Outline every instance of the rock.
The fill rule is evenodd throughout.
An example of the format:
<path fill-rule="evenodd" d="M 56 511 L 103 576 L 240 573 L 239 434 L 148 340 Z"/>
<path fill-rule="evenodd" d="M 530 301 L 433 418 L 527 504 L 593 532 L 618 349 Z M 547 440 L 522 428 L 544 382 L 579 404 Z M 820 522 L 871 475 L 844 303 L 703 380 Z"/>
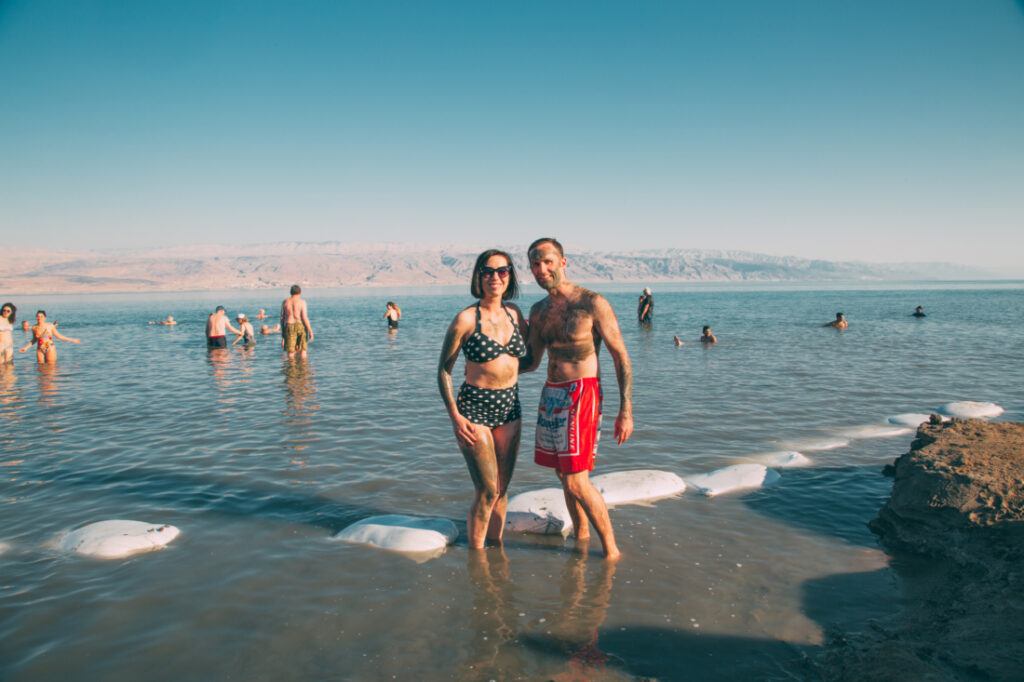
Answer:
<path fill-rule="evenodd" d="M 968 550 L 965 543 L 981 542 L 987 552 L 992 548 L 987 545 L 999 537 L 1012 544 L 1024 538 L 1024 425 L 1009 423 L 994 424 L 976 420 L 922 425 L 908 452 L 894 463 L 894 485 L 892 495 L 871 526 L 885 539 L 888 545 L 923 553 L 954 557 Z"/>
<path fill-rule="evenodd" d="M 817 661 L 821 678 L 828 681 L 893 680 L 1016 680 L 1024 678 L 1024 612 L 1022 564 L 1024 560 L 1024 424 L 955 419 L 945 424 L 936 415 L 920 428 L 909 452 L 898 458 L 892 468 L 894 479 L 891 496 L 870 526 L 898 559 L 893 565 L 908 596 L 905 610 L 889 621 L 874 624 L 872 631 L 831 638 L 826 651 Z M 926 562 L 913 557 L 927 555 Z"/>

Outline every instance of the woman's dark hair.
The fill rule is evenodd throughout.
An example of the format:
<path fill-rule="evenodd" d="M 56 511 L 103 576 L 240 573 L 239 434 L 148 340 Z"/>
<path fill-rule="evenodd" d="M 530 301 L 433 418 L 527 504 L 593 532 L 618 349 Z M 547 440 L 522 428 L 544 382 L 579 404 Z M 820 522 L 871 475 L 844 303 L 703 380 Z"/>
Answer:
<path fill-rule="evenodd" d="M 483 289 L 480 283 L 482 275 L 482 269 L 490 257 L 498 255 L 505 258 L 509 267 L 508 285 L 502 296 L 502 300 L 508 300 L 518 297 L 519 290 L 516 273 L 512 259 L 507 252 L 496 249 L 489 249 L 479 255 L 474 266 L 471 284 L 471 294 L 478 299 L 483 299 Z"/>
<path fill-rule="evenodd" d="M 42 314 L 45 318 L 46 316 L 46 312 L 42 310 L 38 310 L 36 314 L 37 315 Z"/>
<path fill-rule="evenodd" d="M 13 303 L 7 302 L 2 304 L 1 308 L 10 308 L 11 313 L 8 319 L 11 324 L 16 323 L 16 318 L 17 308 Z"/>

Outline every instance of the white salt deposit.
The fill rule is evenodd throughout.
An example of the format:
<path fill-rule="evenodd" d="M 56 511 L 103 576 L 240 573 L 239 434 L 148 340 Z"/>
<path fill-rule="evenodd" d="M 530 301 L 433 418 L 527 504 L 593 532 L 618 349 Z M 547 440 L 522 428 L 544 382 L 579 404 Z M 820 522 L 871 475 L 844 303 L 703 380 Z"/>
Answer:
<path fill-rule="evenodd" d="M 686 487 L 685 481 L 674 473 L 656 470 L 630 470 L 628 471 L 614 472 L 593 477 L 591 481 L 602 495 L 607 505 L 626 504 L 663 498 L 683 492 Z"/>
<path fill-rule="evenodd" d="M 407 553 L 431 552 L 443 549 L 457 538 L 458 532 L 454 523 L 450 519 L 417 517 L 402 515 L 381 515 L 367 518 L 348 526 L 333 536 L 337 540 L 357 544 L 365 544 L 393 551 Z"/>
<path fill-rule="evenodd" d="M 849 440 L 823 440 L 819 441 L 813 441 L 799 444 L 795 449 L 803 451 L 822 451 L 836 449 L 845 447 L 849 445 Z"/>
<path fill-rule="evenodd" d="M 571 531 L 573 524 L 565 503 L 563 490 L 559 487 L 543 489 L 521 493 L 508 500 L 505 526 L 506 530 L 519 533 L 556 534 L 566 535 Z"/>
<path fill-rule="evenodd" d="M 761 455 L 757 455 L 751 458 L 764 465 L 776 468 L 790 468 L 811 466 L 812 462 L 809 458 L 799 452 L 793 451 L 766 453 Z"/>
<path fill-rule="evenodd" d="M 915 429 L 920 425 L 929 421 L 931 415 L 922 413 L 902 413 L 889 417 L 887 421 L 890 424 L 910 427 Z"/>
<path fill-rule="evenodd" d="M 566 535 L 572 531 L 573 523 L 565 503 L 563 490 L 559 487 L 543 489 L 521 493 L 509 499 L 505 526 L 506 530 L 519 533 L 552 534 Z M 659 499 L 683 492 L 687 483 L 675 473 L 655 470 L 631 470 L 594 476 L 591 481 L 609 506 L 626 504 Z"/>
<path fill-rule="evenodd" d="M 913 429 L 902 426 L 898 426 L 868 425 L 870 426 L 855 427 L 844 432 L 844 435 L 852 439 L 870 439 L 895 437 L 909 435 L 915 432 Z"/>
<path fill-rule="evenodd" d="M 939 413 L 953 417 L 962 418 L 966 419 L 971 418 L 989 418 L 1001 415 L 1005 411 L 1002 407 L 994 403 L 988 402 L 958 401 L 948 403 L 939 408 Z"/>
<path fill-rule="evenodd" d="M 688 485 L 709 497 L 745 489 L 756 488 L 775 482 L 780 478 L 778 473 L 760 464 L 747 463 L 729 466 L 706 474 L 699 474 L 691 476 L 686 479 Z"/>
<path fill-rule="evenodd" d="M 133 554 L 160 549 L 179 536 L 179 529 L 171 525 L 150 523 L 128 520 L 108 520 L 90 524 L 76 530 L 69 532 L 58 540 L 58 546 L 61 550 L 97 558 L 122 558 Z"/>

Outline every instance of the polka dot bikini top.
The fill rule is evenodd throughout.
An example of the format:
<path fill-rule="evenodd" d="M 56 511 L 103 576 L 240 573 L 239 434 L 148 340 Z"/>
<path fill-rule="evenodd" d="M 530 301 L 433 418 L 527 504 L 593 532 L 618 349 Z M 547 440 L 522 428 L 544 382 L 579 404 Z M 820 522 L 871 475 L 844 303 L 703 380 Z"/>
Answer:
<path fill-rule="evenodd" d="M 513 333 L 508 343 L 504 346 L 482 333 L 481 328 L 481 322 L 480 307 L 478 302 L 476 312 L 476 328 L 474 332 L 465 342 L 462 349 L 465 357 L 468 361 L 479 363 L 487 362 L 495 359 L 506 353 L 515 357 L 522 357 L 526 350 L 525 343 L 514 320 L 508 310 L 503 307 L 513 325 Z"/>

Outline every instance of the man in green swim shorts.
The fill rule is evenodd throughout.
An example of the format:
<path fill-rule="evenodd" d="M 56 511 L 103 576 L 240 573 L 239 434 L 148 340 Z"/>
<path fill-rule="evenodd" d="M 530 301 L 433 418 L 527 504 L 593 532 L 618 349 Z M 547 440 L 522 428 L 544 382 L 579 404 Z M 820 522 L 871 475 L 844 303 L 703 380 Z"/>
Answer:
<path fill-rule="evenodd" d="M 280 324 L 282 332 L 282 347 L 288 358 L 294 358 L 297 351 L 302 359 L 307 356 L 308 342 L 313 341 L 313 331 L 308 317 L 306 301 L 301 298 L 301 287 L 297 284 L 290 288 L 290 297 L 282 302 L 280 318 Z"/>

